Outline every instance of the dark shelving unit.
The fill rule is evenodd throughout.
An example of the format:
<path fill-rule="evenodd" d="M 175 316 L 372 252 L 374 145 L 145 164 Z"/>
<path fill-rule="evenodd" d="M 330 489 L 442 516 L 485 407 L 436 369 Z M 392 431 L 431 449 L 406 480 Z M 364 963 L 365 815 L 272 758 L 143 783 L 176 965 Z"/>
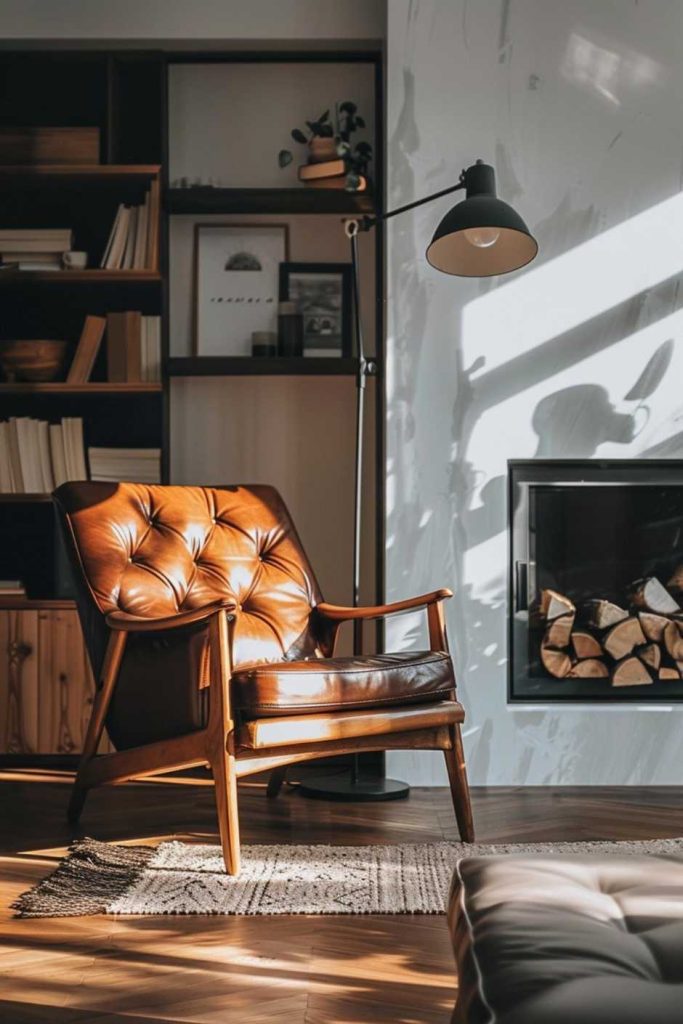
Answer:
<path fill-rule="evenodd" d="M 344 216 L 371 214 L 374 210 L 374 200 L 371 192 L 351 193 L 340 190 L 309 188 L 304 187 L 271 189 L 257 188 L 253 189 L 191 187 L 167 189 L 165 207 L 168 213 L 197 215 L 208 214 L 290 214 L 338 214 Z"/>

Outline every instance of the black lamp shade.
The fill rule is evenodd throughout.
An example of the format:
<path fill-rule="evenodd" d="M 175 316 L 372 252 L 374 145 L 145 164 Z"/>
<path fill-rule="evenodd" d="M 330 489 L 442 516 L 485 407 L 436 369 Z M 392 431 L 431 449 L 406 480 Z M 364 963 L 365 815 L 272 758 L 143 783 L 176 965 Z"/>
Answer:
<path fill-rule="evenodd" d="M 469 277 L 481 277 L 504 274 L 522 267 L 535 258 L 539 247 L 521 217 L 507 204 L 496 197 L 494 171 L 487 165 L 479 163 L 466 170 L 464 178 L 468 198 L 453 207 L 442 219 L 427 250 L 426 257 L 431 266 L 447 274 Z"/>

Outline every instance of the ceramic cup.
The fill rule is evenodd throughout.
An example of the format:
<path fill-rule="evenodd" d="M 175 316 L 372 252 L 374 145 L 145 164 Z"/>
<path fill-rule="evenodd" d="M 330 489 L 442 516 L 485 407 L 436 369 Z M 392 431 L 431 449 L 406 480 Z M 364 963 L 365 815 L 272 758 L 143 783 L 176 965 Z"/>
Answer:
<path fill-rule="evenodd" d="M 66 270 L 84 270 L 87 266 L 88 260 L 88 256 L 87 252 L 81 251 L 70 251 L 62 253 L 62 261 Z"/>

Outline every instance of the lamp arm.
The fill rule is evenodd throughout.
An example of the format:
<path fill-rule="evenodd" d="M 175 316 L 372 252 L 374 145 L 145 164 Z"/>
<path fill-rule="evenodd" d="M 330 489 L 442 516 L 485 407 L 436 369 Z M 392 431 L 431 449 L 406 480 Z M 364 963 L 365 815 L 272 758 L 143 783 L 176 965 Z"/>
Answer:
<path fill-rule="evenodd" d="M 440 198 L 456 191 L 465 189 L 464 171 L 457 184 L 392 210 L 371 216 L 364 216 L 358 222 L 358 231 L 368 231 L 379 223 L 381 223 L 391 218 Z"/>

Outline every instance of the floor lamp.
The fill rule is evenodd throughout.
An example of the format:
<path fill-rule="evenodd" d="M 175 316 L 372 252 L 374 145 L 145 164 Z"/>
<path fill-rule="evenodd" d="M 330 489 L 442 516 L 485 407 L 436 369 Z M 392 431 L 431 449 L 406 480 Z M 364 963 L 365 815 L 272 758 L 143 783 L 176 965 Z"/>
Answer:
<path fill-rule="evenodd" d="M 493 168 L 480 160 L 462 172 L 457 184 L 388 212 L 345 221 L 345 232 L 350 241 L 355 335 L 357 342 L 357 386 L 353 558 L 353 607 L 359 606 L 362 497 L 362 464 L 364 425 L 364 397 L 367 377 L 375 373 L 375 363 L 366 358 L 360 311 L 358 235 L 389 219 L 457 191 L 464 190 L 467 198 L 452 207 L 440 222 L 426 251 L 426 259 L 432 267 L 450 275 L 466 277 L 483 277 L 500 275 L 519 269 L 533 260 L 538 252 L 538 244 L 522 219 L 511 207 L 496 196 L 495 173 Z M 329 774 L 312 777 L 301 784 L 300 789 L 305 795 L 330 799 L 369 801 L 403 798 L 409 794 L 408 784 L 395 780 L 362 776 L 359 769 L 359 757 L 355 754 L 350 774 L 342 776 Z M 362 621 L 354 620 L 354 654 L 361 654 Z"/>

